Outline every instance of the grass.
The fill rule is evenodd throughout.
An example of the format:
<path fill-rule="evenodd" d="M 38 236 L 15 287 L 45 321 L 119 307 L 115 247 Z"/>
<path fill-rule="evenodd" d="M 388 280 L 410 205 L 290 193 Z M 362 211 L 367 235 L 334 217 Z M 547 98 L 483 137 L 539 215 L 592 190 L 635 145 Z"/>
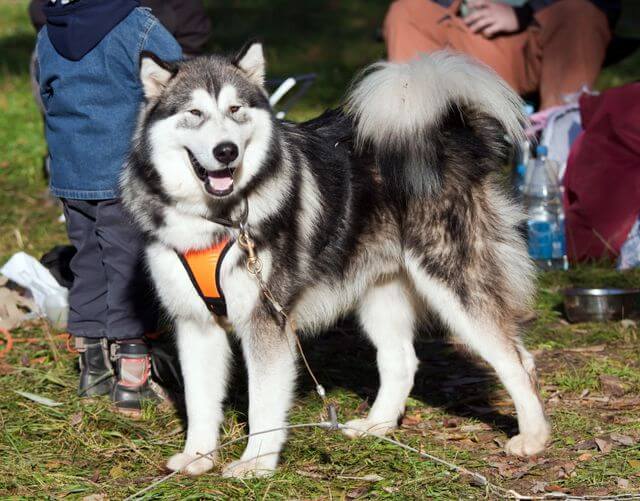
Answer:
<path fill-rule="evenodd" d="M 602 264 L 541 276 L 535 317 L 525 335 L 526 344 L 537 353 L 542 390 L 554 428 L 554 439 L 547 453 L 534 461 L 503 457 L 499 445 L 515 427 L 513 404 L 487 369 L 440 339 L 420 339 L 417 347 L 422 364 L 402 428 L 393 435 L 401 441 L 487 475 L 495 483 L 530 494 L 537 482 L 578 495 L 632 492 L 640 490 L 640 423 L 637 396 L 640 386 L 640 360 L 636 327 L 617 323 L 569 325 L 562 321 L 560 290 L 569 285 L 638 286 L 640 272 L 619 274 Z M 107 400 L 81 401 L 74 396 L 77 379 L 75 358 L 58 339 L 48 340 L 46 325 L 36 322 L 12 332 L 17 341 L 34 338 L 32 343 L 17 342 L 13 350 L 0 361 L 0 497 L 14 499 L 101 496 L 113 499 L 123 498 L 161 477 L 164 461 L 184 444 L 183 423 L 177 413 L 149 406 L 139 422 L 112 413 Z M 150 493 L 148 499 L 452 499 L 484 497 L 484 490 L 471 485 L 468 480 L 406 452 L 372 440 L 350 441 L 340 435 L 316 430 L 293 432 L 283 454 L 281 469 L 273 478 L 241 482 L 221 479 L 217 471 L 196 479 L 177 476 Z M 307 97 L 296 108 L 291 118 L 305 119 L 338 102 L 353 75 L 365 64 L 384 56 L 384 47 L 373 39 L 387 6 L 387 1 L 301 2 L 235 0 L 231 2 L 208 2 L 214 23 L 212 49 L 234 50 L 250 36 L 261 35 L 266 42 L 271 76 L 316 72 L 319 78 Z M 26 1 L 6 0 L 0 5 L 0 263 L 21 248 L 35 256 L 66 240 L 63 224 L 56 222 L 60 211 L 47 195 L 40 168 L 45 149 L 40 119 L 29 90 L 28 61 L 35 37 L 27 20 Z M 347 328 L 328 334 L 326 342 L 308 350 L 313 367 L 337 403 L 342 421 L 362 415 L 374 396 L 377 383 L 374 353 Z M 237 366 L 224 426 L 223 439 L 236 438 L 246 431 L 246 399 L 243 369 Z M 291 416 L 292 423 L 315 421 L 323 414 L 310 381 L 303 376 Z M 600 88 L 633 80 L 640 72 L 640 52 L 617 65 L 606 69 L 599 80 Z M 577 447 L 580 443 L 613 433 L 631 436 L 635 444 L 615 447 L 607 453 Z M 602 374 L 617 377 L 629 392 L 620 397 L 610 396 L 600 382 Z M 49 408 L 18 396 L 13 390 L 34 392 L 63 403 Z M 240 456 L 242 443 L 221 451 L 222 464 Z M 470 377 L 485 381 L 469 384 L 459 379 Z"/>

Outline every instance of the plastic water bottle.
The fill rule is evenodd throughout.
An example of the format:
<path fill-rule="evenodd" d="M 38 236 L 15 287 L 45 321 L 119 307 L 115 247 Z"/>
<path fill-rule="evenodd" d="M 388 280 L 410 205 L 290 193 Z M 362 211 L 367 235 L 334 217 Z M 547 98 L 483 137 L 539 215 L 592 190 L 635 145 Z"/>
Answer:
<path fill-rule="evenodd" d="M 525 184 L 525 180 L 526 172 L 527 168 L 525 163 L 520 162 L 516 166 L 513 172 L 512 178 L 513 180 L 513 187 L 517 200 L 522 200 Z"/>
<path fill-rule="evenodd" d="M 522 201 L 524 189 L 527 166 L 530 160 L 531 155 L 530 150 L 531 146 L 530 142 L 527 140 L 520 144 L 515 159 L 515 167 L 512 172 L 512 183 L 514 191 L 514 194 L 517 200 Z"/>
<path fill-rule="evenodd" d="M 562 201 L 562 193 L 558 176 L 558 165 L 547 157 L 548 151 L 546 146 L 538 146 L 536 150 L 536 158 L 531 160 L 526 170 L 526 175 L 523 192 L 524 198 L 524 203 L 527 213 L 528 250 L 531 257 L 541 270 L 568 270 L 568 262 L 566 254 L 566 246 L 564 216 Z"/>

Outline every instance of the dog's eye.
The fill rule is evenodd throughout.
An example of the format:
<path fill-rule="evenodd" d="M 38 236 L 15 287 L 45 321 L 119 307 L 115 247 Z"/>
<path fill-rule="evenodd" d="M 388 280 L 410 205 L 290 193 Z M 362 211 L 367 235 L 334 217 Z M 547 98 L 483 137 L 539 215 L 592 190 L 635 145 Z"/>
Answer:
<path fill-rule="evenodd" d="M 200 110 L 196 109 L 193 109 L 189 110 L 189 113 L 193 115 L 193 116 L 200 117 L 202 116 L 202 112 Z"/>
<path fill-rule="evenodd" d="M 233 114 L 240 110 L 240 106 L 236 105 L 229 107 L 229 111 L 232 115 Z"/>

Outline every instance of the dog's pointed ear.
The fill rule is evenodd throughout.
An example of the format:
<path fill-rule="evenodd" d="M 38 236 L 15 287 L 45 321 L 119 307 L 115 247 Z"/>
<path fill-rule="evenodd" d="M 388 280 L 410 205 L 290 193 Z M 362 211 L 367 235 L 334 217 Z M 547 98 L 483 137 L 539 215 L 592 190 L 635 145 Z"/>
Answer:
<path fill-rule="evenodd" d="M 265 72 L 265 66 L 266 66 L 263 49 L 263 44 L 259 41 L 254 40 L 247 43 L 232 60 L 233 64 L 243 71 L 251 81 L 261 86 L 264 86 Z"/>
<path fill-rule="evenodd" d="M 143 89 L 146 100 L 150 100 L 159 97 L 170 80 L 174 77 L 177 72 L 177 66 L 162 60 L 152 52 L 146 51 L 142 51 L 140 59 L 140 77 L 143 87 Z"/>

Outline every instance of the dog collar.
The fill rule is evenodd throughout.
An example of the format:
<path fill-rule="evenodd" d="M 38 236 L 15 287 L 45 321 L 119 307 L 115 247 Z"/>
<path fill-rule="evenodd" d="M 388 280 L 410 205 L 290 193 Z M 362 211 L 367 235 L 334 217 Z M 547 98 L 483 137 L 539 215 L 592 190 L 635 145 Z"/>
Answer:
<path fill-rule="evenodd" d="M 211 221 L 224 226 L 232 228 L 242 228 L 246 223 L 248 219 L 248 202 L 245 197 L 243 200 L 243 210 L 241 214 L 239 219 L 234 221 L 232 218 L 212 217 L 208 217 L 207 220 Z"/>

